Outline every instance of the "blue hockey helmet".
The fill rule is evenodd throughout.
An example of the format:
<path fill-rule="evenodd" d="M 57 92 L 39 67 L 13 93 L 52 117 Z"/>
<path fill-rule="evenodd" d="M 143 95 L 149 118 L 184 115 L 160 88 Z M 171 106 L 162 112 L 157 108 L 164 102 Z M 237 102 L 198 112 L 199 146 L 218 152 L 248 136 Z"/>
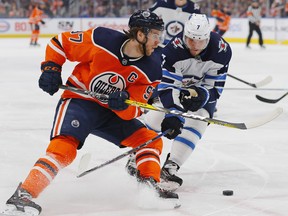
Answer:
<path fill-rule="evenodd" d="M 147 10 L 139 10 L 134 13 L 131 16 L 129 20 L 128 24 L 130 28 L 135 27 L 146 28 L 150 30 L 150 29 L 154 29 L 162 31 L 164 30 L 164 23 L 162 19 L 157 15 L 154 13 Z"/>

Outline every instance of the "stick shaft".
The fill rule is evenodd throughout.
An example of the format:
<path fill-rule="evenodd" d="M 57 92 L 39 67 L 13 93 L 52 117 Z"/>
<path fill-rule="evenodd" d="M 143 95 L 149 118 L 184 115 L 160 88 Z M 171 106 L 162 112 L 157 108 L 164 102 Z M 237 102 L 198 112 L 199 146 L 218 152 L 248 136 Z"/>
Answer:
<path fill-rule="evenodd" d="M 96 170 L 108 165 L 117 161 L 133 153 L 146 146 L 152 142 L 160 138 L 170 132 L 170 129 L 169 129 L 165 131 L 156 136 L 142 144 L 114 158 L 110 160 L 109 160 L 102 164 L 94 167 L 88 170 L 81 173 L 77 176 L 78 178 L 88 174 Z"/>
<path fill-rule="evenodd" d="M 248 82 L 239 78 L 232 75 L 228 73 L 227 76 L 228 76 L 237 80 L 250 86 L 256 88 L 256 85 Z"/>
<path fill-rule="evenodd" d="M 267 115 L 271 117 L 270 120 L 265 115 L 264 117 L 265 121 L 260 121 L 257 119 L 253 124 L 242 122 L 239 123 L 231 122 L 226 121 L 213 118 L 204 117 L 190 112 L 183 112 L 176 110 L 170 110 L 166 108 L 155 106 L 149 104 L 131 100 L 125 100 L 125 104 L 126 103 L 130 105 L 142 108 L 149 110 L 152 110 L 166 113 L 174 115 L 201 121 L 211 124 L 214 124 L 226 127 L 244 130 L 260 126 L 272 120 L 283 112 L 283 109 L 278 108 L 274 111 L 272 112 Z M 108 95 L 101 94 L 90 91 L 67 86 L 62 86 L 62 84 L 59 88 L 65 89 L 70 91 L 75 92 L 82 94 L 88 95 L 92 97 L 97 99 L 106 100 L 108 99 Z M 253 125 L 252 127 L 248 125 Z"/>
<path fill-rule="evenodd" d="M 228 73 L 227 76 L 228 76 L 237 80 L 250 86 L 254 88 L 258 88 L 263 86 L 266 85 L 272 81 L 272 77 L 270 76 L 269 76 L 258 82 L 254 83 L 249 82 L 239 78 L 235 76 Z"/>

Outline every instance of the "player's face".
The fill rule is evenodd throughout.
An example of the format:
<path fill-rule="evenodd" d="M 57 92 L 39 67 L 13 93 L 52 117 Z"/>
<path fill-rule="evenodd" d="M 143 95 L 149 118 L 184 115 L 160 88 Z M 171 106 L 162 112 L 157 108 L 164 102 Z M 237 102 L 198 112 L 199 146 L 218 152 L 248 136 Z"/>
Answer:
<path fill-rule="evenodd" d="M 187 0 L 175 0 L 175 5 L 179 7 L 184 6 L 187 2 Z"/>
<path fill-rule="evenodd" d="M 192 39 L 185 36 L 185 42 L 190 51 L 191 55 L 194 56 L 198 55 L 202 52 L 201 51 L 205 49 L 208 43 L 208 39 L 200 40 Z"/>
<path fill-rule="evenodd" d="M 158 30 L 152 29 L 151 29 L 148 34 L 147 36 L 146 49 L 146 55 L 149 56 L 150 56 L 162 41 L 163 37 L 162 32 Z"/>

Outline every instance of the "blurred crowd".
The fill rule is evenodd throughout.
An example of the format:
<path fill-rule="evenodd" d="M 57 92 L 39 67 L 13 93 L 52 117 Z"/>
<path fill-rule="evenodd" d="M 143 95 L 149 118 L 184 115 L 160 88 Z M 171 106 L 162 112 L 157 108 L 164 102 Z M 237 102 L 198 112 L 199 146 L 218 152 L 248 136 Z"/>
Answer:
<path fill-rule="evenodd" d="M 35 1 L 39 3 L 46 16 L 51 18 L 56 17 L 129 17 L 135 10 L 142 9 L 146 9 L 152 6 L 155 0 L 0 0 L 0 18 L 24 18 L 28 17 L 32 9 L 32 5 Z M 210 15 L 216 4 L 224 5 L 228 5 L 232 14 L 232 17 L 246 17 L 246 11 L 252 0 L 217 0 L 219 1 L 211 0 L 204 0 L 198 2 L 203 13 Z M 262 11 L 263 17 L 288 17 L 288 0 L 259 0 L 262 7 Z"/>
<path fill-rule="evenodd" d="M 232 15 L 232 17 L 247 17 L 247 14 L 246 14 L 248 6 L 251 4 L 252 0 L 220 0 L 213 1 L 208 0 L 210 1 L 203 1 L 199 2 L 201 9 L 203 13 L 210 14 L 212 9 L 217 5 L 226 5 L 229 9 Z M 260 5 L 262 9 L 261 13 L 263 17 L 288 17 L 288 0 L 259 0 Z"/>

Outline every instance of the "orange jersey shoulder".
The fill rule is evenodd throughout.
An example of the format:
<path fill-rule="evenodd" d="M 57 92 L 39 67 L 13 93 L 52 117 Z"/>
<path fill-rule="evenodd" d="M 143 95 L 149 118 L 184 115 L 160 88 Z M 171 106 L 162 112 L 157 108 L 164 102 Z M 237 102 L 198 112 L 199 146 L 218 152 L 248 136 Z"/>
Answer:
<path fill-rule="evenodd" d="M 131 99 L 146 103 L 152 93 L 153 90 L 160 81 L 162 76 L 161 63 L 160 56 L 156 54 L 148 57 L 144 57 L 131 61 L 124 61 L 120 51 L 122 46 L 128 39 L 123 33 L 109 29 L 100 27 L 95 29 L 91 29 L 83 32 L 65 32 L 52 39 L 48 45 L 46 51 L 46 61 L 52 61 L 62 66 L 66 60 L 79 62 L 68 79 L 67 84 L 73 86 L 108 95 L 113 92 L 125 90 L 129 92 Z M 127 110 L 121 111 L 115 111 L 115 113 L 124 119 L 132 119 L 142 114 L 139 108 L 130 106 Z M 65 91 L 62 97 L 77 97 L 95 101 L 103 106 L 107 107 L 107 102 L 103 101 L 99 101 L 87 96 Z"/>
<path fill-rule="evenodd" d="M 229 14 L 225 13 L 220 10 L 214 10 L 216 9 L 212 10 L 211 15 L 216 18 L 216 25 L 218 25 L 219 29 L 226 30 L 228 30 L 230 24 L 231 18 L 231 16 Z"/>

